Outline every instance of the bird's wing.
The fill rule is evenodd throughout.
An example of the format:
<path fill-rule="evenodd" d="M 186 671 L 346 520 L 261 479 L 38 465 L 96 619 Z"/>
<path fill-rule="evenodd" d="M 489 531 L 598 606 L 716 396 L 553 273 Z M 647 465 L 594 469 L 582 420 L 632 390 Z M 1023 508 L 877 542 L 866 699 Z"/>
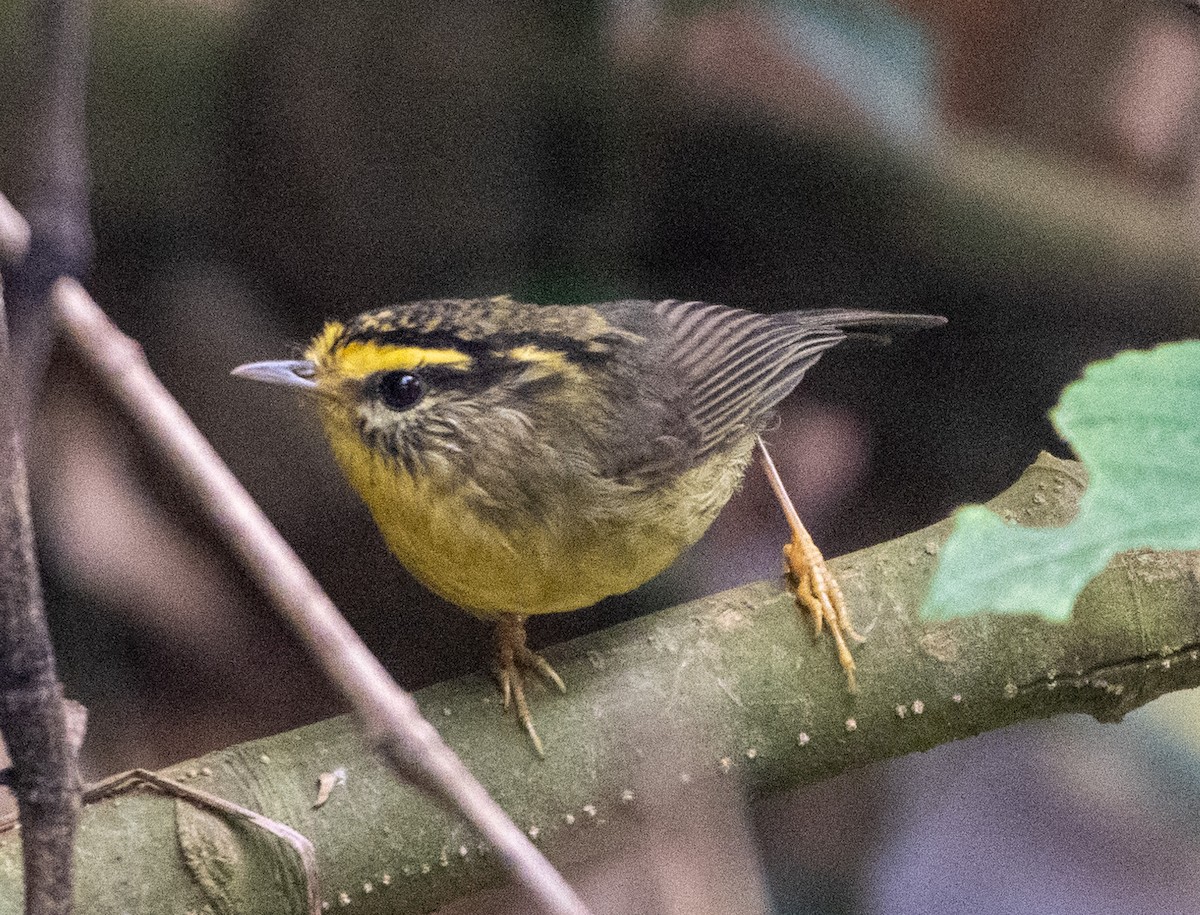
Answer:
<path fill-rule="evenodd" d="M 787 312 L 769 316 L 709 303 L 668 300 L 651 306 L 666 332 L 666 359 L 683 384 L 687 412 L 697 435 L 700 454 L 707 454 L 732 438 L 760 429 L 771 410 L 792 391 L 822 353 L 846 339 L 848 329 L 908 330 L 940 325 L 945 319 L 927 316 L 840 309 Z"/>

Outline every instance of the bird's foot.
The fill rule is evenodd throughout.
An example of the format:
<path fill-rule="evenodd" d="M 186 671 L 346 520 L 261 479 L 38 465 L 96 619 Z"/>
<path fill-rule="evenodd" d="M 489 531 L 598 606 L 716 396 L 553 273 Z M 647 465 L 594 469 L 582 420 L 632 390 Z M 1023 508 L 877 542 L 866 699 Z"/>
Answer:
<path fill-rule="evenodd" d="M 793 540 L 783 546 L 784 568 L 788 583 L 795 596 L 798 605 L 811 615 L 814 625 L 814 639 L 820 636 L 823 627 L 827 626 L 835 641 L 840 664 L 846 673 L 849 692 L 857 692 L 856 665 L 847 643 L 847 638 L 860 643 L 866 640 L 853 627 L 840 587 L 827 566 L 821 553 L 805 529 L 801 526 L 793 529 Z"/>
<path fill-rule="evenodd" d="M 827 625 L 834 638 L 840 663 L 845 672 L 850 693 L 857 693 L 856 665 L 846 641 L 847 637 L 856 642 L 866 641 L 854 629 L 840 588 L 815 543 L 803 525 L 763 440 L 760 436 L 757 441 L 764 470 L 783 511 L 792 535 L 791 541 L 783 546 L 784 572 L 798 605 L 812 616 L 815 628 L 814 642 Z"/>
<path fill-rule="evenodd" d="M 494 669 L 503 697 L 503 707 L 507 711 L 510 705 L 515 706 L 517 717 L 539 757 L 545 757 L 543 745 L 534 727 L 524 689 L 524 672 L 532 670 L 555 685 L 561 693 L 566 691 L 565 682 L 544 658 L 526 646 L 525 616 L 507 613 L 500 616 L 496 630 L 496 651 Z"/>

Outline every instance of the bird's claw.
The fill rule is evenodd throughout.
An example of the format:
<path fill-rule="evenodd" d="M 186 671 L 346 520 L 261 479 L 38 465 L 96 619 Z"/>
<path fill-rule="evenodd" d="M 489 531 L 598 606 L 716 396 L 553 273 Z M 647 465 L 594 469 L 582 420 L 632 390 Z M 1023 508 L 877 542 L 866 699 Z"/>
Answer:
<path fill-rule="evenodd" d="M 527 647 L 524 624 L 525 618 L 515 614 L 503 614 L 498 623 L 496 633 L 496 656 L 494 670 L 501 689 L 504 710 L 514 705 L 518 720 L 528 736 L 538 756 L 544 758 L 545 754 L 542 742 L 534 726 L 524 688 L 524 671 L 531 670 L 536 672 L 555 686 L 561 693 L 567 690 L 561 677 L 543 657 Z"/>
<path fill-rule="evenodd" d="M 841 590 L 819 550 L 805 530 L 793 530 L 793 540 L 783 546 L 784 568 L 788 583 L 799 605 L 812 616 L 814 627 L 814 639 L 820 636 L 824 626 L 828 626 L 836 644 L 839 661 L 846 673 L 849 692 L 857 692 L 856 665 L 846 641 L 847 638 L 860 643 L 866 640 L 853 627 Z"/>

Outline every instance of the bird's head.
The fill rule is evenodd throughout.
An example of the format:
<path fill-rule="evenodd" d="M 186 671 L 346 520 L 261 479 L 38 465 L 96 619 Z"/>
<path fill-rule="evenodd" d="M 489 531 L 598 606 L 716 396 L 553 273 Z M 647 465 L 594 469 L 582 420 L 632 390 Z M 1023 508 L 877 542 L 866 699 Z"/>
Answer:
<path fill-rule="evenodd" d="M 330 322 L 308 346 L 302 359 L 248 363 L 233 370 L 233 375 L 297 388 L 315 396 L 334 450 L 366 449 L 378 459 L 398 461 L 412 473 L 434 460 L 452 466 L 488 455 L 492 460 L 525 457 L 537 426 L 542 441 L 567 436 L 571 426 L 580 426 L 578 410 L 596 410 L 597 380 L 625 336 L 591 308 L 523 305 L 505 297 L 487 299 L 423 301 L 364 313 L 347 322 Z"/>

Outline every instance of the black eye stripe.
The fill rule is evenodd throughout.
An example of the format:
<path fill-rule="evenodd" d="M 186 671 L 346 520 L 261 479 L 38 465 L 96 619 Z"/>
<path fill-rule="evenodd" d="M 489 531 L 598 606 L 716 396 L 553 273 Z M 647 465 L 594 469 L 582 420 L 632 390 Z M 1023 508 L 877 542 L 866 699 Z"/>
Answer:
<path fill-rule="evenodd" d="M 545 351 L 561 353 L 569 362 L 584 364 L 608 361 L 611 356 L 610 349 L 617 341 L 615 337 L 598 337 L 588 341 L 583 341 L 561 334 L 526 331 L 493 333 L 484 340 L 467 338 L 448 331 L 435 331 L 427 333 L 417 333 L 407 327 L 384 331 L 362 330 L 348 332 L 344 338 L 343 343 L 363 341 L 392 346 L 414 346 L 437 349 L 452 349 L 470 356 L 477 362 L 504 351 L 530 345 Z"/>
<path fill-rule="evenodd" d="M 467 395 L 474 395 L 521 374 L 530 366 L 531 362 L 500 352 L 485 350 L 476 353 L 468 367 L 433 364 L 414 369 L 378 373 L 367 383 L 368 396 L 377 399 L 391 410 L 399 411 L 407 410 L 432 393 L 452 391 Z M 555 375 L 521 383 L 522 389 L 528 394 L 545 392 L 561 386 L 563 379 Z"/>

